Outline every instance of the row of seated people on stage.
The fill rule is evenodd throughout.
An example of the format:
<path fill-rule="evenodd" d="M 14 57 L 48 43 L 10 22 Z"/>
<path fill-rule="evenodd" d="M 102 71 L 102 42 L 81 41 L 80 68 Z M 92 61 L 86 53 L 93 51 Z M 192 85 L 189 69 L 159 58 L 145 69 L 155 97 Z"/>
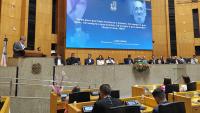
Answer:
<path fill-rule="evenodd" d="M 124 58 L 124 63 L 121 64 L 134 64 L 138 63 L 147 64 L 198 64 L 198 60 L 194 54 L 192 58 L 188 58 L 176 57 L 177 56 L 170 57 L 166 59 L 165 59 L 161 56 L 160 58 L 156 58 L 154 55 L 150 60 L 147 60 L 145 56 L 141 57 L 139 55 L 138 57 L 133 59 L 130 54 L 127 58 Z M 55 59 L 55 64 L 58 65 L 80 65 L 80 58 L 76 57 L 75 54 L 76 53 L 71 53 L 71 55 L 70 57 L 65 60 L 67 61 L 62 60 L 62 59 L 58 54 L 57 57 Z M 98 59 L 97 57 L 96 60 L 96 65 L 110 65 L 117 64 L 117 60 L 116 62 L 115 59 L 110 56 L 107 57 L 107 59 L 104 59 L 102 55 L 99 55 Z M 84 61 L 84 65 L 94 65 L 95 63 L 94 59 L 93 59 L 91 54 L 88 54 L 88 59 L 87 57 Z"/>
<path fill-rule="evenodd" d="M 121 101 L 120 99 L 112 96 L 111 93 L 112 90 L 110 85 L 108 84 L 102 84 L 99 89 L 99 98 L 94 104 L 92 107 L 92 110 L 89 112 L 86 113 L 114 113 L 112 112 L 107 112 L 112 108 L 114 108 L 124 106 L 132 106 L 129 103 Z M 158 106 L 154 108 L 152 113 L 161 113 L 159 109 L 159 106 L 164 106 L 169 104 L 171 103 L 168 103 L 165 92 L 161 87 L 157 87 L 152 93 L 153 96 L 158 105 Z M 147 108 L 145 107 L 139 103 L 133 103 L 133 107 L 134 105 L 138 107 L 138 112 L 136 111 L 133 113 L 140 113 L 140 110 L 144 110 Z M 83 94 L 81 93 L 80 92 L 80 88 L 76 86 L 76 87 L 73 88 L 72 93 L 78 93 Z M 124 112 L 115 112 L 118 113 L 126 113 Z M 175 108 L 178 109 L 179 109 L 179 107 Z M 67 113 L 67 110 L 64 112 Z M 185 104 L 181 105 L 184 106 L 184 105 Z M 76 96 L 75 98 L 77 98 Z M 82 98 L 84 98 L 83 96 Z M 69 103 L 71 103 L 70 101 Z M 180 109 L 179 111 L 181 111 Z M 182 113 L 184 113 L 183 111 Z"/>

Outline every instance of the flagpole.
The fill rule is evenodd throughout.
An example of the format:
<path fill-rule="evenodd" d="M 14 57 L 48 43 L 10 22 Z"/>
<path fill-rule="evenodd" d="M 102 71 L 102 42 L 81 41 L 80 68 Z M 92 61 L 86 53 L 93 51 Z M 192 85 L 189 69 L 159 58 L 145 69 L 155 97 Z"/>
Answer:
<path fill-rule="evenodd" d="M 7 65 L 7 47 L 8 37 L 7 39 L 6 34 L 3 42 L 3 48 L 1 62 L 1 66 L 6 67 Z"/>

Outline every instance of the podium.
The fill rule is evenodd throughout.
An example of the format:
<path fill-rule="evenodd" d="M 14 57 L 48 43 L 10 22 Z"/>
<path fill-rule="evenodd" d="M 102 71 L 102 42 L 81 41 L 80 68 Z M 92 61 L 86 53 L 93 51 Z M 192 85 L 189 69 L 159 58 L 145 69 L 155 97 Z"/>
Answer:
<path fill-rule="evenodd" d="M 24 57 L 44 57 L 47 56 L 42 53 L 43 52 L 38 51 L 30 50 L 25 50 L 24 53 Z"/>

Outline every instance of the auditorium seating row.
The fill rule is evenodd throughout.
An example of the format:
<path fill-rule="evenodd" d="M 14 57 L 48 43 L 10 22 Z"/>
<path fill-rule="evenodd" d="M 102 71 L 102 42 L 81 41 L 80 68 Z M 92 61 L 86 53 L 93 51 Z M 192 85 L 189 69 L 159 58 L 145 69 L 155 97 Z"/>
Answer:
<path fill-rule="evenodd" d="M 136 85 L 132 86 L 132 97 L 126 98 L 120 98 L 120 100 L 125 101 L 136 100 L 138 101 L 148 109 L 143 110 L 142 113 L 152 113 L 153 109 L 153 108 L 157 106 L 157 104 L 152 95 L 151 96 L 151 92 L 157 87 L 162 85 L 160 84 L 154 84 L 150 85 Z M 168 98 L 169 102 L 185 102 L 186 113 L 200 113 L 200 82 L 197 82 L 197 91 L 179 92 L 174 93 L 170 93 L 168 94 Z M 82 113 L 82 110 L 83 106 L 93 105 L 98 98 L 98 96 L 90 96 L 90 100 L 92 100 L 88 102 L 72 103 L 71 104 L 65 101 L 62 101 L 60 97 L 55 94 L 56 93 L 51 92 L 50 103 L 50 113 L 56 113 L 58 109 L 59 110 L 63 109 L 67 109 L 68 112 L 66 113 Z M 83 89 L 80 91 L 84 91 L 91 92 L 99 90 L 97 89 Z M 68 94 L 72 92 L 69 90 L 64 90 L 63 92 Z M 147 88 L 149 92 L 147 94 L 146 90 Z"/>

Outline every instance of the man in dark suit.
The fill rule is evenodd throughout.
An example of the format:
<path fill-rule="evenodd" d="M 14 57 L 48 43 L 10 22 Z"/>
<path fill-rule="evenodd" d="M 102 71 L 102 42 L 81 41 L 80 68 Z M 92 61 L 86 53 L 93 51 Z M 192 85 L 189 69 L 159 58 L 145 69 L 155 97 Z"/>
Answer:
<path fill-rule="evenodd" d="M 77 58 L 75 57 L 75 53 L 71 53 L 71 57 L 67 58 L 66 63 L 68 65 L 80 65 L 80 58 Z"/>
<path fill-rule="evenodd" d="M 94 63 L 94 59 L 92 59 L 92 55 L 90 54 L 88 54 L 88 58 L 86 59 L 85 60 L 85 65 L 93 65 Z"/>
<path fill-rule="evenodd" d="M 132 58 L 131 57 L 130 53 L 128 56 L 129 57 L 124 59 L 124 64 L 133 64 L 134 63 Z"/>
<path fill-rule="evenodd" d="M 158 105 L 158 106 L 162 104 L 166 104 L 167 102 L 166 96 L 164 91 L 159 87 L 160 88 L 156 88 L 153 92 L 152 94 L 156 101 Z M 152 113 L 159 113 L 158 107 L 157 107 L 155 108 L 154 108 Z"/>
<path fill-rule="evenodd" d="M 58 66 L 65 65 L 65 62 L 63 58 L 62 60 L 62 57 L 58 54 L 57 54 L 54 59 L 55 66 L 56 64 Z"/>
<path fill-rule="evenodd" d="M 23 57 L 25 54 L 25 50 L 24 52 L 25 48 L 25 44 L 24 46 L 26 39 L 24 36 L 21 36 L 19 41 L 14 43 L 13 48 L 13 54 L 14 52 L 13 57 L 17 58 L 18 57 Z"/>
<path fill-rule="evenodd" d="M 94 109 L 93 107 L 92 113 L 107 113 L 107 110 L 111 107 L 115 107 L 123 105 L 123 101 L 122 103 L 119 99 L 113 98 L 110 96 L 111 92 L 111 88 L 109 84 L 104 84 L 100 86 L 100 98 L 94 105 Z"/>

